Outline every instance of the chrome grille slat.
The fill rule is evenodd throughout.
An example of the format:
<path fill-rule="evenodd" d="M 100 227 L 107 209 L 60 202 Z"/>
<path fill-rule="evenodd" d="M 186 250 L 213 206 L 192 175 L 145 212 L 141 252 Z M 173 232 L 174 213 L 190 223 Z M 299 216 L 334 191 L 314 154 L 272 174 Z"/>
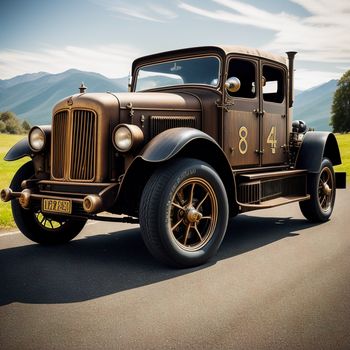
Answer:
<path fill-rule="evenodd" d="M 92 181 L 95 179 L 96 163 L 96 127 L 97 119 L 94 112 L 85 110 L 75 110 L 70 112 L 66 111 L 56 113 L 53 119 L 52 162 L 52 177 L 58 179 L 88 181 Z M 68 153 L 68 144 L 72 151 Z"/>

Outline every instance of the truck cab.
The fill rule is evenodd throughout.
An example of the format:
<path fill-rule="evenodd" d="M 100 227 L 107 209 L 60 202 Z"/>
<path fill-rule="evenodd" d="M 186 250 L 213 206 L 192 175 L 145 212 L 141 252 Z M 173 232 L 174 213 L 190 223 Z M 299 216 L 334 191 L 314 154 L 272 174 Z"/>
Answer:
<path fill-rule="evenodd" d="M 60 101 L 53 108 L 52 125 L 34 126 L 27 137 L 9 151 L 4 159 L 12 160 L 27 156 L 32 159 L 18 171 L 9 187 L 1 191 L 2 200 L 11 202 L 15 223 L 29 239 L 42 244 L 57 244 L 69 241 L 81 231 L 87 219 L 140 223 L 142 236 L 147 247 L 153 256 L 162 262 L 177 267 L 190 267 L 205 263 L 217 252 L 224 237 L 229 218 L 246 211 L 268 208 L 297 201 L 303 214 L 310 221 L 323 222 L 329 219 L 333 211 L 336 188 L 345 188 L 345 173 L 334 173 L 333 166 L 342 163 L 336 139 L 332 133 L 309 131 L 302 121 L 292 121 L 293 91 L 293 63 L 295 52 L 288 52 L 288 59 L 255 49 L 232 46 L 208 46 L 173 51 L 142 57 L 132 63 L 132 77 L 128 93 L 87 93 L 83 84 L 79 92 Z"/>

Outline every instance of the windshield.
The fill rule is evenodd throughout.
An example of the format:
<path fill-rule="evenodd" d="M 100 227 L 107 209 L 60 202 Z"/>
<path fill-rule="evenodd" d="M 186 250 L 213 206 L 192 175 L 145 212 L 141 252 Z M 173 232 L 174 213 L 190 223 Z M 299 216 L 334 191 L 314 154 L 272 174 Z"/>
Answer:
<path fill-rule="evenodd" d="M 139 91 L 156 88 L 168 86 L 188 84 L 203 84 L 217 87 L 219 81 L 220 63 L 219 58 L 210 56 L 208 57 L 204 57 L 192 58 L 173 60 L 156 64 L 142 66 L 138 71 L 136 79 L 136 86 L 135 91 Z"/>

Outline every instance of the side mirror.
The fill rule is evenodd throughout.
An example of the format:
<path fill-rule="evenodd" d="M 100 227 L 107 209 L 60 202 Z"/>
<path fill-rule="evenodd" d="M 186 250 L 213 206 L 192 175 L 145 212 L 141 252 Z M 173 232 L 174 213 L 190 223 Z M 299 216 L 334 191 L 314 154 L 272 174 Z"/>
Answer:
<path fill-rule="evenodd" d="M 225 83 L 225 87 L 227 91 L 232 93 L 236 92 L 240 89 L 241 85 L 241 84 L 240 80 L 236 77 L 230 77 Z"/>

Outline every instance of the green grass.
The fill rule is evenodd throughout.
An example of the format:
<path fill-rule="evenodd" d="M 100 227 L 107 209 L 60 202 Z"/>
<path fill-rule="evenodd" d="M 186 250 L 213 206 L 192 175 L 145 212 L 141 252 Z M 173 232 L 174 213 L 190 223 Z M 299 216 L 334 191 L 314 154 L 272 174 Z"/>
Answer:
<path fill-rule="evenodd" d="M 15 173 L 20 166 L 29 160 L 28 156 L 19 160 L 15 161 L 8 162 L 3 160 L 4 157 L 9 149 L 17 142 L 27 136 L 23 135 L 14 135 L 0 134 L 0 189 L 8 187 Z M 0 229 L 16 227 L 15 226 L 12 215 L 11 209 L 10 202 L 5 203 L 0 200 Z"/>
<path fill-rule="evenodd" d="M 18 141 L 22 139 L 26 135 L 12 135 L 0 134 L 0 189 L 8 187 L 14 174 L 21 165 L 27 162 L 30 158 L 26 157 L 16 161 L 6 162 L 3 159 L 8 150 Z M 340 148 L 342 159 L 342 165 L 336 166 L 335 171 L 347 171 L 347 183 L 350 184 L 350 134 L 336 135 Z M 15 227 L 11 212 L 10 203 L 5 203 L 0 200 L 0 229 L 11 228 Z"/>
<path fill-rule="evenodd" d="M 349 133 L 347 134 L 337 134 L 336 136 L 340 149 L 342 164 L 338 166 L 335 167 L 335 171 L 343 172 L 344 170 L 347 174 L 347 184 L 349 184 L 350 182 L 350 135 Z"/>

